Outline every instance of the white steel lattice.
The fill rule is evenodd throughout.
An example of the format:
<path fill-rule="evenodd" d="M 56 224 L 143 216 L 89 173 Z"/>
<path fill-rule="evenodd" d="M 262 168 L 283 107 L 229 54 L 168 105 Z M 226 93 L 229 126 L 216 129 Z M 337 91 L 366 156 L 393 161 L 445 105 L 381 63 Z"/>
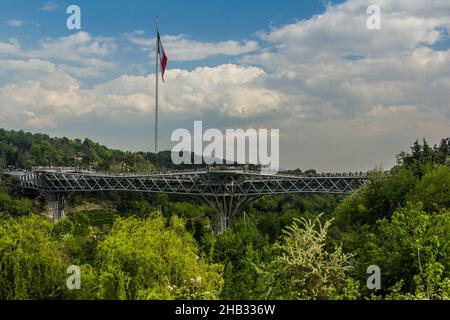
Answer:
<path fill-rule="evenodd" d="M 36 171 L 20 175 L 21 186 L 28 189 L 33 189 L 43 192 L 83 192 L 106 191 L 124 191 L 147 192 L 205 196 L 257 196 L 275 194 L 302 193 L 318 193 L 349 194 L 360 188 L 367 179 L 366 175 L 338 176 L 295 176 L 275 174 L 271 175 L 264 175 L 255 173 L 216 171 L 200 171 L 176 173 L 141 175 L 121 175 L 86 173 L 71 173 Z"/>
<path fill-rule="evenodd" d="M 209 171 L 174 172 L 161 174 L 129 175 L 110 174 L 81 171 L 42 170 L 38 170 L 30 172 L 10 173 L 19 177 L 22 188 L 37 190 L 51 202 L 55 201 L 59 202 L 53 213 L 55 220 L 64 215 L 64 209 L 73 193 L 92 192 L 125 191 L 159 193 L 200 196 L 215 210 L 217 217 L 215 228 L 216 233 L 221 233 L 230 225 L 232 218 L 236 216 L 248 202 L 265 195 L 304 193 L 350 194 L 362 186 L 367 179 L 367 174 L 300 176 L 277 174 L 264 174 L 240 171 Z"/>

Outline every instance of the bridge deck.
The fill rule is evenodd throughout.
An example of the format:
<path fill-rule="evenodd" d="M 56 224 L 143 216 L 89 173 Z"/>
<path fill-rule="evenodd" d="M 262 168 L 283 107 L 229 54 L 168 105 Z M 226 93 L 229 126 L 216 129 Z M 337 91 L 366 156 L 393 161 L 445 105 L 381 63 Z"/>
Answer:
<path fill-rule="evenodd" d="M 193 171 L 138 175 L 124 175 L 107 173 L 85 172 L 60 172 L 52 171 L 41 171 L 23 172 L 19 176 L 22 188 L 32 189 L 45 192 L 84 192 L 107 191 L 125 191 L 148 192 L 208 196 L 251 196 L 269 194 L 300 193 L 323 193 L 346 194 L 351 193 L 363 185 L 367 178 L 367 174 L 357 175 L 301 176 L 281 174 L 264 174 L 253 172 L 223 171 Z"/>
<path fill-rule="evenodd" d="M 270 174 L 240 170 L 205 170 L 169 172 L 154 174 L 117 174 L 96 172 L 66 168 L 54 168 L 50 169 L 36 169 L 30 172 L 24 171 L 8 171 L 3 173 L 18 176 L 22 187 L 39 191 L 49 201 L 54 221 L 64 217 L 64 209 L 68 203 L 71 194 L 79 192 L 126 191 L 160 193 L 200 196 L 216 211 L 217 216 L 215 228 L 216 233 L 221 233 L 229 226 L 233 217 L 237 215 L 247 202 L 260 196 L 267 195 L 297 193 L 313 193 L 350 194 L 362 186 L 367 179 L 367 174 L 324 174 L 315 176 L 280 174 Z"/>

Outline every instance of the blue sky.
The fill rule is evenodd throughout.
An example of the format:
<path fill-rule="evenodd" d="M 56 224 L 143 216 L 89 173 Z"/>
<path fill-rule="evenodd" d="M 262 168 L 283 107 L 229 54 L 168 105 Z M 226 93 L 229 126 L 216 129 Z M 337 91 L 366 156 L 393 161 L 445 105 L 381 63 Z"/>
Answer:
<path fill-rule="evenodd" d="M 193 120 L 203 120 L 204 127 L 225 128 L 280 128 L 281 165 L 285 167 L 313 168 L 329 171 L 372 168 L 377 165 L 391 166 L 395 161 L 395 154 L 408 148 L 416 138 L 426 138 L 433 144 L 450 133 L 450 39 L 450 2 L 438 0 L 411 0 L 281 1 L 180 1 L 79 1 L 75 2 L 28 0 L 3 0 L 0 5 L 0 127 L 47 133 L 51 135 L 83 138 L 87 137 L 112 147 L 128 150 L 153 150 L 154 78 L 154 16 L 160 16 L 161 32 L 169 63 L 165 82 L 161 87 L 161 146 L 171 149 L 170 133 L 179 127 L 192 130 Z M 82 30 L 66 29 L 66 9 L 71 3 L 81 7 Z M 369 30 L 366 25 L 368 5 L 381 7 L 381 30 Z"/>
<path fill-rule="evenodd" d="M 267 31 L 271 28 L 280 26 L 303 19 L 310 19 L 313 15 L 322 13 L 325 9 L 325 3 L 338 3 L 343 1 L 334 1 L 326 2 L 322 0 L 296 1 L 273 1 L 268 0 L 256 1 L 219 0 L 211 1 L 204 0 L 188 1 L 183 0 L 165 1 L 132 0 L 124 6 L 123 1 L 111 1 L 105 0 L 68 2 L 55 0 L 56 1 L 3 0 L 0 15 L 0 21 L 3 21 L 3 26 L 0 30 L 0 40 L 5 41 L 12 37 L 23 39 L 23 47 L 33 47 L 41 39 L 48 37 L 63 37 L 75 33 L 65 27 L 68 15 L 64 12 L 69 4 L 77 4 L 82 9 L 82 30 L 89 33 L 116 38 L 121 50 L 116 53 L 115 60 L 127 65 L 130 61 L 143 63 L 148 61 L 147 57 L 136 55 L 130 55 L 129 51 L 124 52 L 128 43 L 123 35 L 136 30 L 143 30 L 148 37 L 153 36 L 156 15 L 160 17 L 160 27 L 162 35 L 176 35 L 183 34 L 190 38 L 198 41 L 207 42 L 234 39 L 253 39 L 257 31 Z M 219 55 L 198 61 L 171 61 L 171 67 L 192 69 L 198 66 L 212 66 L 234 60 Z M 16 20 L 22 23 L 21 28 L 4 24 L 11 20 Z M 148 65 L 148 70 L 152 70 L 152 66 Z"/>
<path fill-rule="evenodd" d="M 123 1 L 96 0 L 96 1 L 81 0 L 72 3 L 81 7 L 85 16 L 83 27 L 85 31 L 111 36 L 120 34 L 129 30 L 141 29 L 153 31 L 154 19 L 157 15 L 161 17 L 161 23 L 164 32 L 172 34 L 186 33 L 194 36 L 200 40 L 208 41 L 226 38 L 239 38 L 246 37 L 257 30 L 266 29 L 269 24 L 280 25 L 294 20 L 307 18 L 324 11 L 324 2 L 319 0 L 301 1 L 271 1 L 267 0 L 253 1 L 220 0 L 210 1 L 203 0 L 189 1 L 182 0 L 164 1 L 133 0 L 124 5 Z M 70 32 L 60 26 L 65 24 L 66 17 L 63 11 L 71 2 L 55 0 L 55 15 L 40 9 L 46 5 L 43 1 L 15 0 L 2 0 L 1 20 L 17 19 L 26 22 L 36 22 L 40 24 L 40 28 L 24 28 L 16 34 L 28 35 L 47 36 L 62 36 Z M 8 36 L 8 32 L 2 28 L 2 36 Z"/>

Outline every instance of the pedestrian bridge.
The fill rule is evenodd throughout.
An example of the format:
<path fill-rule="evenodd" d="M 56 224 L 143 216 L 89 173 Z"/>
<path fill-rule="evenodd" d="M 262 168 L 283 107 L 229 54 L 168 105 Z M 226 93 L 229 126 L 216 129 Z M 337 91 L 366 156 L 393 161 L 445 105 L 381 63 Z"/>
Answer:
<path fill-rule="evenodd" d="M 45 196 L 47 200 L 53 204 L 53 216 L 55 220 L 64 216 L 64 209 L 73 193 L 96 192 L 117 192 L 124 191 L 189 195 L 201 197 L 216 211 L 218 219 L 218 232 L 222 232 L 230 223 L 232 218 L 237 215 L 245 203 L 264 195 L 304 193 L 341 194 L 350 194 L 362 186 L 368 178 L 366 173 L 319 174 L 309 175 L 298 175 L 283 173 L 268 173 L 235 169 L 225 169 L 220 170 L 208 169 L 184 171 L 175 171 L 145 174 L 117 174 L 84 170 L 73 168 L 35 168 L 31 171 L 24 171 L 6 170 L 5 174 L 19 176 L 21 188 L 36 190 Z"/>

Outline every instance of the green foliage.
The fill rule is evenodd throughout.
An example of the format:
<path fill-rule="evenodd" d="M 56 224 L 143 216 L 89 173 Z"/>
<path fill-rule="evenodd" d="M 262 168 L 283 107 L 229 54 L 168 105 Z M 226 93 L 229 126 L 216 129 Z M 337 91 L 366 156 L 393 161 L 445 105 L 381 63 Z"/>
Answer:
<path fill-rule="evenodd" d="M 36 211 L 33 202 L 29 199 L 25 198 L 15 199 L 8 194 L 0 192 L 0 215 L 13 216 L 23 216 L 28 215 Z"/>
<path fill-rule="evenodd" d="M 305 215 L 305 214 L 295 210 L 287 210 L 281 213 L 270 212 L 257 216 L 257 225 L 258 229 L 262 234 L 266 234 L 268 236 L 271 243 L 277 241 L 280 237 L 284 228 L 292 223 L 296 218 L 300 218 Z"/>
<path fill-rule="evenodd" d="M 205 205 L 198 205 L 186 202 L 177 202 L 170 206 L 170 214 L 179 216 L 183 218 L 186 222 L 186 229 L 193 234 L 194 238 L 199 242 L 201 242 L 201 240 L 206 234 L 210 234 L 212 230 L 210 219 L 207 217 L 212 215 L 213 209 Z"/>
<path fill-rule="evenodd" d="M 52 224 L 38 217 L 32 216 L 8 220 L 0 222 L 0 299 L 61 299 L 68 295 L 66 287 L 66 269 L 70 264 L 61 242 L 51 239 Z"/>
<path fill-rule="evenodd" d="M 330 195 L 320 195 L 316 194 L 308 195 L 309 194 L 301 195 L 292 194 L 294 195 L 274 196 L 264 196 L 254 203 L 253 207 L 258 212 L 269 212 L 281 214 L 288 210 L 292 210 L 301 213 L 309 212 L 330 214 L 339 202 L 342 196 Z"/>
<path fill-rule="evenodd" d="M 260 280 L 261 274 L 261 266 L 272 258 L 272 246 L 269 245 L 268 238 L 260 234 L 255 225 L 251 222 L 236 222 L 232 229 L 226 230 L 223 234 L 219 236 L 215 244 L 214 251 L 214 261 L 223 264 L 225 267 L 224 276 L 225 284 L 220 298 L 227 299 L 239 300 L 246 299 L 257 299 L 261 298 L 263 290 Z"/>
<path fill-rule="evenodd" d="M 92 263 L 95 259 L 97 244 L 109 233 L 114 221 L 118 217 L 115 213 L 104 210 L 93 210 L 70 214 L 67 218 L 61 220 L 55 223 L 52 231 L 52 235 L 63 242 L 67 252 L 71 258 L 72 262 L 77 265 Z"/>
<path fill-rule="evenodd" d="M 126 216 L 133 216 L 143 217 L 149 212 L 150 208 L 150 206 L 148 202 L 144 200 L 129 200 L 125 198 L 122 198 L 119 202 L 116 207 L 119 212 Z"/>
<path fill-rule="evenodd" d="M 405 160 L 403 166 L 398 166 L 393 169 L 390 176 L 383 176 L 379 173 L 374 173 L 370 178 L 370 183 L 342 202 L 335 211 L 337 226 L 333 231 L 333 238 L 342 243 L 345 251 L 355 253 L 353 276 L 363 283 L 367 277 L 366 268 L 374 263 L 382 269 L 382 287 L 381 294 L 390 299 L 428 299 L 445 298 L 450 264 L 450 215 L 449 211 L 450 197 L 450 167 L 436 164 L 438 158 L 443 159 L 446 149 L 438 157 L 428 145 L 421 146 L 416 142 L 411 156 L 402 155 Z M 362 293 L 368 296 L 372 294 L 364 287 Z"/>
<path fill-rule="evenodd" d="M 408 201 L 415 202 L 422 202 L 426 211 L 429 212 L 436 212 L 443 208 L 450 208 L 450 167 L 440 165 L 430 170 L 422 178 L 417 184 L 412 192 L 407 197 Z"/>
<path fill-rule="evenodd" d="M 416 276 L 415 279 L 417 284 L 417 288 L 415 292 L 402 293 L 402 287 L 404 282 L 403 279 L 398 282 L 392 287 L 389 289 L 389 293 L 384 297 L 374 295 L 372 299 L 401 300 L 450 300 L 450 279 L 441 277 L 443 266 L 437 263 L 427 266 L 427 273 Z M 423 281 L 424 277 L 429 285 L 427 286 L 422 285 Z"/>
<path fill-rule="evenodd" d="M 43 134 L 34 134 L 21 131 L 8 131 L 0 128 L 0 168 L 4 168 L 8 166 L 12 166 L 23 169 L 29 169 L 34 166 L 42 166 L 89 167 L 93 169 L 114 172 L 148 172 L 157 170 L 174 169 L 194 169 L 204 167 L 204 164 L 196 165 L 187 165 L 189 164 L 175 165 L 171 160 L 171 151 L 165 151 L 156 154 L 148 152 L 125 152 L 118 150 L 113 150 L 94 142 L 89 139 L 82 140 L 78 139 L 56 138 Z"/>
<path fill-rule="evenodd" d="M 100 283 L 99 298 L 108 299 L 216 299 L 222 288 L 221 266 L 207 263 L 198 257 L 198 248 L 192 236 L 186 231 L 182 220 L 176 217 L 171 218 L 168 228 L 164 217 L 155 214 L 142 221 L 135 218 L 121 219 L 116 220 L 111 233 L 98 245 L 97 256 L 99 263 L 99 279 Z"/>
<path fill-rule="evenodd" d="M 361 189 L 344 200 L 336 209 L 334 213 L 336 224 L 342 231 L 350 229 L 355 226 L 365 225 L 363 224 L 373 225 L 376 221 L 385 217 L 389 217 L 395 210 L 405 204 L 407 194 L 409 194 L 416 184 L 417 179 L 409 169 L 399 167 L 393 169 L 390 176 L 383 175 L 380 170 L 372 172 L 369 177 L 369 182 L 364 185 Z"/>
<path fill-rule="evenodd" d="M 123 152 L 118 150 L 111 150 L 103 146 L 88 139 L 82 141 L 78 139 L 72 140 L 65 138 L 52 138 L 47 135 L 26 133 L 22 131 L 7 131 L 0 128 L 0 163 L 2 167 L 11 166 L 28 169 L 34 166 L 74 166 L 91 167 L 98 170 L 106 170 L 114 172 L 147 172 L 155 169 L 155 165 L 146 159 L 146 155 L 142 153 Z"/>
<path fill-rule="evenodd" d="M 417 177 L 421 178 L 424 174 L 429 168 L 439 164 L 449 166 L 450 164 L 450 138 L 445 138 L 447 139 L 442 139 L 439 146 L 435 145 L 432 147 L 430 147 L 424 138 L 422 146 L 417 139 L 414 144 L 411 148 L 411 154 L 405 152 L 401 152 L 397 157 L 398 163 L 411 170 Z"/>
<path fill-rule="evenodd" d="M 271 197 L 265 196 L 258 200 L 250 210 L 251 216 L 255 218 L 258 229 L 261 233 L 268 236 L 271 243 L 277 241 L 280 237 L 283 229 L 287 226 L 292 224 L 295 219 L 314 217 L 321 213 L 331 214 L 336 207 L 342 196 L 328 195 L 297 195 L 276 196 Z"/>
<path fill-rule="evenodd" d="M 442 140 L 439 146 L 415 143 L 410 154 L 403 152 L 398 156 L 399 163 L 388 176 L 377 169 L 370 174 L 369 182 L 357 192 L 347 197 L 328 195 L 300 195 L 266 196 L 245 208 L 246 216 L 234 219 L 232 227 L 219 236 L 212 234 L 213 209 L 185 197 L 136 193 L 95 193 L 95 205 L 105 209 L 73 212 L 55 224 L 33 215 L 44 210 L 40 199 L 23 198 L 16 177 L 0 177 L 0 299 L 300 299 L 450 299 L 450 138 Z M 83 166 L 101 170 L 128 172 L 172 168 L 169 151 L 158 154 L 122 152 L 108 149 L 87 139 L 83 141 L 53 138 L 46 135 L 0 130 L 0 168 L 11 165 L 23 168 L 39 165 Z M 82 290 L 66 290 L 66 268 L 73 264 L 81 266 Z M 382 287 L 381 291 L 369 291 L 365 286 L 368 266 L 375 264 L 381 268 Z M 74 207 L 84 203 L 82 196 L 75 196 Z M 152 214 L 159 208 L 163 214 Z"/>
<path fill-rule="evenodd" d="M 361 245 L 359 251 L 358 269 L 362 274 L 367 265 L 376 264 L 382 269 L 384 288 L 393 287 L 398 281 L 403 280 L 403 292 L 414 292 L 419 284 L 416 280 L 422 280 L 420 285 L 429 288 L 433 286 L 434 275 L 430 277 L 430 272 L 436 275 L 435 269 L 428 269 L 432 266 L 441 265 L 443 269 L 440 276 L 450 275 L 450 210 L 432 214 L 423 211 L 422 205 L 409 203 L 406 207 L 398 210 L 394 213 L 391 219 L 383 219 L 377 222 L 376 232 L 365 234 L 365 241 Z"/>
<path fill-rule="evenodd" d="M 326 249 L 327 232 L 332 222 L 326 221 L 323 225 L 318 217 L 314 220 L 300 219 L 284 230 L 283 234 L 282 243 L 279 247 L 280 253 L 276 259 L 266 268 L 267 288 L 267 297 L 273 299 L 335 299 L 348 294 L 355 295 L 355 283 L 347 283 L 348 272 L 350 268 L 349 262 L 352 255 L 344 253 L 341 247 Z"/>
<path fill-rule="evenodd" d="M 101 232 L 101 226 L 95 218 L 90 219 L 84 212 L 53 224 L 35 216 L 0 221 L 0 299 L 214 299 L 218 297 L 223 284 L 221 265 L 207 263 L 199 254 L 197 245 L 191 234 L 186 231 L 183 220 L 173 216 L 168 223 L 161 215 L 152 215 L 144 221 L 134 218 L 117 218 L 111 230 L 106 235 Z M 82 289 L 70 291 L 66 288 L 67 273 L 65 269 L 72 264 L 80 265 Z"/>

